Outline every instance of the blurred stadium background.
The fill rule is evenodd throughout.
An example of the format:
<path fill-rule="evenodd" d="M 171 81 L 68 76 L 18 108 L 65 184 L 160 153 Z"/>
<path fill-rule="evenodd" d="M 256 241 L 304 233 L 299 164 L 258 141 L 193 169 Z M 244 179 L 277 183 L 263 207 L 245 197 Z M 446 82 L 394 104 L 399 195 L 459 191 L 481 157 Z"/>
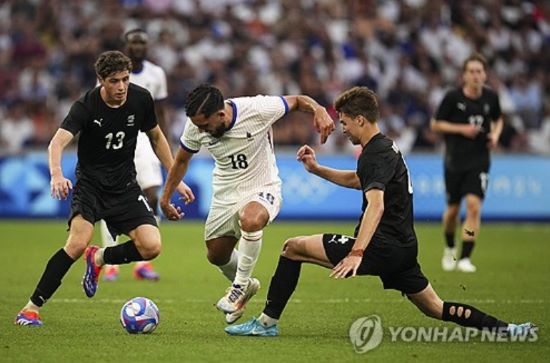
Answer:
<path fill-rule="evenodd" d="M 437 222 L 417 225 L 420 264 L 442 296 L 470 303 L 497 316 L 516 321 L 535 321 L 541 328 L 540 340 L 533 344 L 385 343 L 368 357 L 384 361 L 548 361 L 550 343 L 545 330 L 549 323 L 550 193 L 550 3 L 546 1 L 498 0 L 340 0 L 0 0 L 0 232 L 3 274 L 0 283 L 0 361 L 58 362 L 60 357 L 82 361 L 228 361 L 355 361 L 366 358 L 354 353 L 346 333 L 354 319 L 376 312 L 391 326 L 452 326 L 423 317 L 399 293 L 383 291 L 377 278 L 333 281 L 325 270 L 305 265 L 302 280 L 281 323 L 281 337 L 271 341 L 247 340 L 248 350 L 224 334 L 221 315 L 212 307 L 227 285 L 217 270 L 207 263 L 203 243 L 203 220 L 209 206 L 212 161 L 205 153 L 194 158 L 187 179 L 199 200 L 185 209 L 187 216 L 198 220 L 161 224 L 165 252 L 154 263 L 163 278 L 155 286 L 132 280 L 129 266 L 122 267 L 121 282 L 104 284 L 94 300 L 85 299 L 80 286 L 83 262 L 77 261 L 44 313 L 46 328 L 30 331 L 10 324 L 41 274 L 46 258 L 64 242 L 69 203 L 50 198 L 46 146 L 73 102 L 96 82 L 92 64 L 101 51 L 123 48 L 122 33 L 139 26 L 149 33 L 149 58 L 164 68 L 168 75 L 169 140 L 175 149 L 185 122 L 185 102 L 188 92 L 204 81 L 219 86 L 227 96 L 307 93 L 334 113 L 331 102 L 344 88 L 363 84 L 379 92 L 383 131 L 398 142 L 412 171 L 416 219 Z M 538 225 L 501 223 L 483 226 L 475 258 L 480 270 L 475 274 L 445 273 L 439 265 L 443 246 L 440 216 L 444 206 L 442 139 L 429 130 L 429 120 L 447 88 L 459 84 L 462 60 L 475 50 L 489 59 L 489 85 L 498 91 L 506 125 L 498 149 L 494 154 L 489 190 L 482 214 L 484 220 L 541 221 Z M 337 130 L 322 147 L 307 115 L 294 114 L 276 123 L 274 134 L 285 195 L 280 218 L 266 230 L 264 248 L 255 272 L 265 287 L 251 304 L 245 319 L 260 312 L 282 243 L 289 236 L 327 231 L 350 234 L 358 215 L 360 199 L 356 191 L 339 189 L 305 173 L 293 155 L 303 142 L 318 147 L 321 162 L 341 168 L 355 168 L 357 152 Z M 161 310 L 161 326 L 151 337 L 130 337 L 118 325 L 118 313 L 125 299 L 143 295 L 153 298 Z M 72 179 L 76 158 L 74 145 L 64 153 L 63 170 Z M 310 219 L 304 223 L 286 222 L 281 219 Z M 54 221 L 27 220 L 31 218 L 58 219 Z"/>
<path fill-rule="evenodd" d="M 101 51 L 123 48 L 122 33 L 138 26 L 150 33 L 149 58 L 164 68 L 168 75 L 168 137 L 175 148 L 186 119 L 184 107 L 187 93 L 200 83 L 209 82 L 221 87 L 227 97 L 259 94 L 309 94 L 334 114 L 331 102 L 339 92 L 353 85 L 365 85 L 377 91 L 380 96 L 383 132 L 396 140 L 408 159 L 415 183 L 416 213 L 419 219 L 438 219 L 444 203 L 441 157 L 442 139 L 429 129 L 430 118 L 447 88 L 459 84 L 462 60 L 474 51 L 479 51 L 489 59 L 489 85 L 498 90 L 506 125 L 494 160 L 484 217 L 490 219 L 550 220 L 550 160 L 550 4 L 545 1 L 500 0 L 495 1 L 357 0 L 342 1 L 284 0 L 135 0 L 105 1 L 14 0 L 0 2 L 0 217 L 66 217 L 68 204 L 54 202 L 48 195 L 49 178 L 45 154 L 46 146 L 73 102 L 96 82 L 93 63 Z M 354 218 L 359 201 L 354 196 L 306 175 L 294 161 L 293 154 L 302 143 L 316 145 L 318 141 L 307 116 L 293 114 L 275 124 L 275 136 L 285 187 L 283 218 Z M 194 167 L 187 180 L 197 188 L 198 203 L 187 211 L 188 217 L 204 218 L 209 204 L 209 159 L 205 158 Z M 320 160 L 353 167 L 355 151 L 338 130 L 319 151 L 328 157 Z M 74 155 L 68 152 L 64 169 L 68 175 L 74 168 Z M 332 210 L 318 207 L 331 200 Z"/>

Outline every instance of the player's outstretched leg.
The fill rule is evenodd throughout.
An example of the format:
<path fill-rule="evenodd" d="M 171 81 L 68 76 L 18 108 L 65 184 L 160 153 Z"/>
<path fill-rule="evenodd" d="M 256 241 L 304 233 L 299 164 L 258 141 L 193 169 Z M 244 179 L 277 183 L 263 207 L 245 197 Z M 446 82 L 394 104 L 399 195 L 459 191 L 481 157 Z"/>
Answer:
<path fill-rule="evenodd" d="M 75 261 L 72 257 L 68 255 L 64 249 L 62 248 L 53 255 L 48 262 L 35 290 L 26 306 L 17 314 L 14 322 L 16 325 L 33 326 L 42 326 L 43 323 L 39 314 L 39 310 L 54 293 L 61 284 L 61 280 Z"/>
<path fill-rule="evenodd" d="M 429 284 L 426 288 L 418 293 L 407 295 L 410 300 L 423 312 L 428 316 L 445 321 L 450 321 L 465 327 L 472 327 L 481 330 L 488 330 L 496 334 L 514 335 L 527 334 L 533 329 L 537 329 L 535 325 L 529 322 L 522 324 L 509 324 L 481 311 L 474 307 L 463 303 L 442 301 Z"/>

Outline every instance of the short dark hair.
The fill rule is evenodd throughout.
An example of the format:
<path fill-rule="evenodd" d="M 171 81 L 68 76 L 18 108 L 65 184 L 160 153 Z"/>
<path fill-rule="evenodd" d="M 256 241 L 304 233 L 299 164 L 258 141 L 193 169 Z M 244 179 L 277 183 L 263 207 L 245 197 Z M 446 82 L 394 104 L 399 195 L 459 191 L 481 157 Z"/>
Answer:
<path fill-rule="evenodd" d="M 487 68 L 487 61 L 485 57 L 482 54 L 478 53 L 473 53 L 468 58 L 467 57 L 463 63 L 462 71 L 465 72 L 467 67 L 468 63 L 475 61 L 480 62 L 483 66 L 483 68 L 486 72 Z"/>
<path fill-rule="evenodd" d="M 222 92 L 217 88 L 209 84 L 202 84 L 196 88 L 188 95 L 186 105 L 186 112 L 189 117 L 195 116 L 202 113 L 207 118 L 218 111 L 223 109 L 224 105 L 224 100 Z"/>
<path fill-rule="evenodd" d="M 130 71 L 132 70 L 132 64 L 130 59 L 120 51 L 108 51 L 101 53 L 94 65 L 96 73 L 102 80 L 113 74 L 119 72 L 127 70 Z"/>
<path fill-rule="evenodd" d="M 345 91 L 337 97 L 334 104 L 336 111 L 340 113 L 343 113 L 351 117 L 364 116 L 369 122 L 373 123 L 377 121 L 379 117 L 379 108 L 377 99 L 375 93 L 367 87 L 354 87 Z"/>

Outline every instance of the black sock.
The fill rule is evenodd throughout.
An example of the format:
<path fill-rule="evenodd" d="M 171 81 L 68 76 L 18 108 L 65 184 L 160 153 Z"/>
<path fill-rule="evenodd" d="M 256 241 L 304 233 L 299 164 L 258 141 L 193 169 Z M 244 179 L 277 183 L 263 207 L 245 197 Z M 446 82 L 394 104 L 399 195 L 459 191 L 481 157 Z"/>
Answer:
<path fill-rule="evenodd" d="M 466 327 L 473 327 L 480 330 L 484 329 L 488 329 L 495 332 L 507 329 L 508 323 L 499 320 L 494 317 L 483 312 L 469 305 L 451 302 L 444 302 L 442 320 L 445 321 L 451 321 Z"/>
<path fill-rule="evenodd" d="M 103 257 L 105 264 L 117 265 L 130 263 L 136 261 L 143 261 L 144 259 L 141 255 L 137 249 L 133 240 L 130 240 L 125 243 L 110 247 L 105 248 Z"/>
<path fill-rule="evenodd" d="M 289 299 L 296 288 L 300 274 L 301 266 L 301 262 L 292 260 L 284 256 L 280 256 L 277 268 L 273 277 L 272 277 L 267 296 L 267 301 L 263 313 L 274 319 L 279 319 Z"/>
<path fill-rule="evenodd" d="M 75 261 L 67 254 L 63 248 L 58 251 L 50 258 L 33 294 L 30 299 L 32 303 L 40 307 L 52 296 L 61 284 L 62 279 Z"/>
<path fill-rule="evenodd" d="M 461 254 L 460 259 L 467 258 L 468 258 L 471 256 L 475 241 L 463 241 Z"/>
<path fill-rule="evenodd" d="M 455 233 L 449 233 L 445 232 L 445 237 L 446 243 L 448 248 L 454 248 L 455 246 Z"/>

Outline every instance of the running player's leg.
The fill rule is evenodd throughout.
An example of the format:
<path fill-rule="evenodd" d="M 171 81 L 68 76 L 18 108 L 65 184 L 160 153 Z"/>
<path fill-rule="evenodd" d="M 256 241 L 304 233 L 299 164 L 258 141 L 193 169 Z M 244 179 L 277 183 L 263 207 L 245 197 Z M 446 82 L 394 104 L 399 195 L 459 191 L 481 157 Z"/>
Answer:
<path fill-rule="evenodd" d="M 219 300 L 217 305 L 218 309 L 227 314 L 231 314 L 243 309 L 250 298 L 256 293 L 259 288 L 259 281 L 252 279 L 252 274 L 260 253 L 262 242 L 263 229 L 268 223 L 270 218 L 269 213 L 263 205 L 255 201 L 251 201 L 242 208 L 239 213 L 240 239 L 239 239 L 237 271 L 231 287 L 227 292 L 226 295 Z"/>
<path fill-rule="evenodd" d="M 272 336 L 278 335 L 277 323 L 280 317 L 297 285 L 300 275 L 302 262 L 313 263 L 330 269 L 334 266 L 327 256 L 323 241 L 323 235 L 318 235 L 295 237 L 289 239 L 285 242 L 274 276 L 272 277 L 267 296 L 266 306 L 258 319 L 253 319 L 243 324 L 238 325 L 226 328 L 225 331 L 232 335 L 249 335 Z"/>
<path fill-rule="evenodd" d="M 455 270 L 457 258 L 457 253 L 455 245 L 455 234 L 459 216 L 460 204 L 462 196 L 460 193 L 461 173 L 455 173 L 445 170 L 445 181 L 447 200 L 447 205 L 443 217 L 443 226 L 445 242 L 446 243 L 443 256 L 441 262 L 443 271 L 448 271 Z"/>
<path fill-rule="evenodd" d="M 210 239 L 206 241 L 207 253 L 207 258 L 210 263 L 218 267 L 222 273 L 230 282 L 234 281 L 236 275 L 239 255 L 235 247 L 238 241 L 236 237 L 232 236 L 223 236 Z"/>
<path fill-rule="evenodd" d="M 58 251 L 50 258 L 42 275 L 28 303 L 16 317 L 15 324 L 36 326 L 43 325 L 38 314 L 40 309 L 55 292 L 61 284 L 63 278 L 73 264 L 83 253 L 93 234 L 93 224 L 85 219 L 80 215 L 76 215 L 70 222 L 70 229 L 69 236 L 64 247 Z"/>
<path fill-rule="evenodd" d="M 463 242 L 461 254 L 457 264 L 457 270 L 464 272 L 475 272 L 476 268 L 471 262 L 470 258 L 477 239 L 479 234 L 481 217 L 481 208 L 485 193 L 488 181 L 488 173 L 485 171 L 474 170 L 467 173 L 462 184 L 462 193 L 465 197 L 466 203 L 466 217 L 463 224 L 462 233 L 462 238 Z"/>
<path fill-rule="evenodd" d="M 462 303 L 442 301 L 430 284 L 423 289 L 419 293 L 407 294 L 408 298 L 426 315 L 439 320 L 450 321 L 462 326 L 476 328 L 480 330 L 487 329 L 495 333 L 522 334 L 536 327 L 531 323 L 527 323 L 518 325 L 505 322 L 483 312 L 472 306 Z"/>

